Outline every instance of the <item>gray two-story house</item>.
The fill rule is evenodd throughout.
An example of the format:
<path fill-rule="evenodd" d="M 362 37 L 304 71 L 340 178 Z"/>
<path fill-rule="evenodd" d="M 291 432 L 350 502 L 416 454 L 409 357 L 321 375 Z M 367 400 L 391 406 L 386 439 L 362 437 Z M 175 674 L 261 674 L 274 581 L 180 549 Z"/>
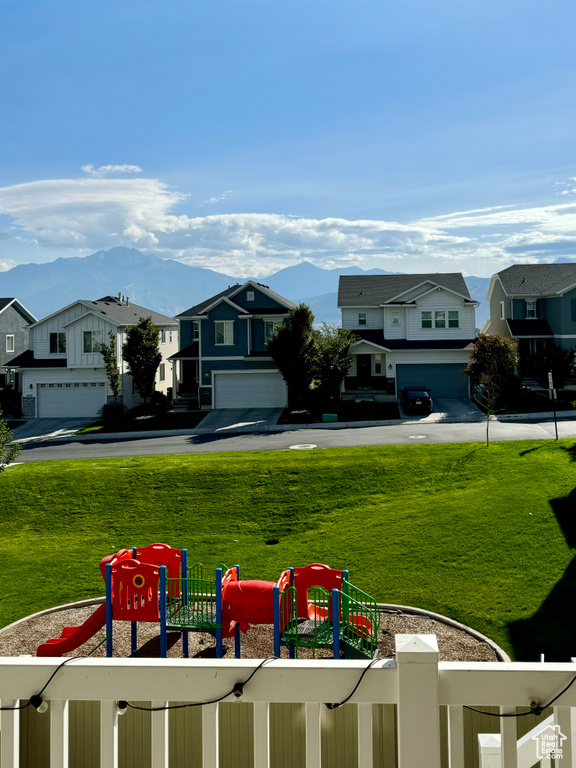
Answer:
<path fill-rule="evenodd" d="M 16 369 L 2 369 L 3 365 L 29 348 L 29 326 L 38 320 L 15 298 L 0 298 L 0 386 L 11 385 L 17 390 L 19 389 L 18 373 Z"/>
<path fill-rule="evenodd" d="M 547 346 L 553 344 L 567 348 L 576 347 L 576 263 L 514 265 L 492 276 L 487 298 L 490 303 L 490 318 L 483 329 L 483 333 L 503 335 L 517 340 L 523 374 L 528 372 L 522 362 L 539 353 Z"/>
<path fill-rule="evenodd" d="M 197 398 L 202 409 L 218 408 L 283 407 L 287 406 L 287 389 L 283 377 L 267 351 L 267 339 L 274 330 L 288 315 L 294 304 L 262 284 L 250 281 L 244 284 L 238 284 L 194 306 L 177 316 L 180 326 L 180 351 L 171 357 L 178 365 L 176 372 L 178 394 Z"/>

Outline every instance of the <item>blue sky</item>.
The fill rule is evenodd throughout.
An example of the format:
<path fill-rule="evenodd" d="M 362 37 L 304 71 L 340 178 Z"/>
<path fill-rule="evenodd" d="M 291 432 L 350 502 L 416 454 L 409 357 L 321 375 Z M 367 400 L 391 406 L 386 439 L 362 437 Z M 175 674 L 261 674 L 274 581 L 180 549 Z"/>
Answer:
<path fill-rule="evenodd" d="M 327 268 L 349 263 L 398 271 L 458 270 L 486 276 L 515 261 L 549 261 L 576 253 L 576 6 L 572 0 L 545 4 L 538 0 L 518 1 L 328 0 L 211 0 L 210 4 L 169 0 L 77 3 L 70 0 L 5 0 L 0 11 L 0 67 L 4 108 L 0 128 L 0 270 L 22 262 L 83 255 L 116 245 L 127 245 L 237 275 L 265 274 L 305 259 Z"/>

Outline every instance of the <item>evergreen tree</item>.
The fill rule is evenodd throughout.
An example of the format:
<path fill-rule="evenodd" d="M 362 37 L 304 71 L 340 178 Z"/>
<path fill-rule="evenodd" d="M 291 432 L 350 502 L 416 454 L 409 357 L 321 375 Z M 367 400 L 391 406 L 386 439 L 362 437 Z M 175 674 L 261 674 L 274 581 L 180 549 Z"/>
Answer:
<path fill-rule="evenodd" d="M 159 330 L 152 322 L 151 317 L 145 318 L 140 317 L 138 325 L 128 326 L 126 334 L 126 341 L 123 346 L 123 357 L 128 367 L 128 371 L 133 378 L 135 389 L 144 401 L 145 406 L 155 389 L 155 377 L 162 358 L 159 348 Z"/>
<path fill-rule="evenodd" d="M 288 387 L 288 399 L 291 407 L 301 408 L 305 401 L 314 377 L 316 351 L 313 328 L 314 316 L 307 304 L 302 303 L 291 310 L 286 321 L 276 328 L 275 332 L 268 341 L 268 351 L 276 363 L 285 380 Z"/>
<path fill-rule="evenodd" d="M 109 335 L 109 346 L 101 342 L 100 351 L 104 361 L 106 374 L 109 382 L 110 388 L 114 397 L 115 403 L 121 391 L 121 381 L 116 352 L 116 336 L 114 332 L 110 330 Z"/>

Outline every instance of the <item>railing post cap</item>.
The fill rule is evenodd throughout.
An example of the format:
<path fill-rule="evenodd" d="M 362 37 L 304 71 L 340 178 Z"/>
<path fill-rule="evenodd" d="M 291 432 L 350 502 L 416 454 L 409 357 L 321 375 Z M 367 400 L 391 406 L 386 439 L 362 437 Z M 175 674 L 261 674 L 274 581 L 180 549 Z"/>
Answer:
<path fill-rule="evenodd" d="M 434 634 L 396 634 L 395 639 L 396 653 L 397 661 L 405 661 L 415 663 L 437 662 L 439 654 L 437 639 Z"/>

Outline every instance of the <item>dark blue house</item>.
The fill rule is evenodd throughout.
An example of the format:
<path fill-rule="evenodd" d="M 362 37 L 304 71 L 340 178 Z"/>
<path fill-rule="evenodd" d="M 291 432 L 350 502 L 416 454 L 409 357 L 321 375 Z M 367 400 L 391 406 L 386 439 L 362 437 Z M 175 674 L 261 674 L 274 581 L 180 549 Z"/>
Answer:
<path fill-rule="evenodd" d="M 260 283 L 250 281 L 242 285 L 237 284 L 178 315 L 181 350 L 171 358 L 178 362 L 179 370 L 177 375 L 179 395 L 197 397 L 201 408 L 283 407 L 287 406 L 287 390 L 283 377 L 267 351 L 267 339 L 277 325 L 284 321 L 294 304 Z"/>

